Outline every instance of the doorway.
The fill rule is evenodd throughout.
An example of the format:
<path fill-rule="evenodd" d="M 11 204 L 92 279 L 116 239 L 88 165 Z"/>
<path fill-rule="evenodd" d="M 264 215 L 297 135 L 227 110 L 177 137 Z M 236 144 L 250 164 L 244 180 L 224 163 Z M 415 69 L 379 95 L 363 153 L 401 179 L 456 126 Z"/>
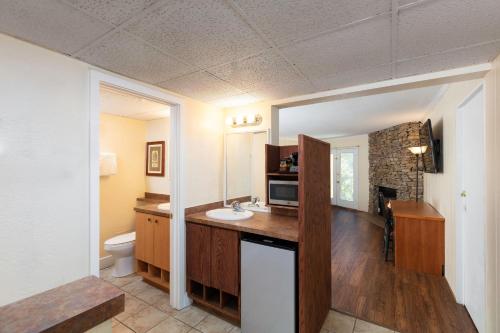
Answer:
<path fill-rule="evenodd" d="M 89 173 L 90 221 L 89 225 L 90 231 L 90 251 L 89 273 L 99 277 L 100 211 L 100 172 L 99 168 L 100 148 L 100 105 L 101 97 L 100 92 L 101 84 L 166 104 L 170 107 L 170 140 L 168 156 L 168 167 L 170 180 L 170 210 L 171 214 L 170 233 L 170 305 L 179 310 L 189 305 L 190 301 L 187 295 L 185 277 L 185 231 L 183 199 L 181 189 L 184 182 L 181 164 L 182 157 L 180 132 L 181 116 L 184 109 L 184 103 L 180 98 L 153 87 L 142 84 L 132 80 L 104 73 L 97 70 L 90 70 L 90 114 L 89 125 L 90 129 L 89 148 L 90 158 Z"/>
<path fill-rule="evenodd" d="M 358 209 L 358 187 L 359 180 L 358 173 L 358 147 L 352 147 L 348 148 L 334 148 L 331 152 L 331 187 L 331 201 L 333 205 L 354 209 Z"/>
<path fill-rule="evenodd" d="M 485 328 L 485 224 L 486 217 L 485 178 L 486 165 L 485 160 L 485 122 L 484 87 L 482 85 L 462 103 L 457 110 L 457 144 L 456 148 L 457 158 L 457 203 L 456 207 L 457 225 L 457 254 L 458 262 L 457 268 L 458 272 L 457 277 L 462 280 L 457 284 L 459 288 L 457 295 L 458 301 L 464 304 L 476 326 L 479 332 L 483 332 Z"/>

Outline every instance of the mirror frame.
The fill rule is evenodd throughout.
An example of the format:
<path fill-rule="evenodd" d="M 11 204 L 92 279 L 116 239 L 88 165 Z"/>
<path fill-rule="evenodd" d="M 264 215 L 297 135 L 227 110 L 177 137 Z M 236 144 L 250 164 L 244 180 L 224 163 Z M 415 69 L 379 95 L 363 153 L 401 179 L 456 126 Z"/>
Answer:
<path fill-rule="evenodd" d="M 230 132 L 226 132 L 224 135 L 224 163 L 223 168 L 224 166 L 223 175 L 224 175 L 223 180 L 223 203 L 224 207 L 230 207 L 230 203 L 228 203 L 227 196 L 227 147 L 228 135 L 243 134 L 249 134 L 266 133 L 267 135 L 267 144 L 271 144 L 271 129 L 269 128 L 267 129 L 254 130 L 246 131 Z"/>

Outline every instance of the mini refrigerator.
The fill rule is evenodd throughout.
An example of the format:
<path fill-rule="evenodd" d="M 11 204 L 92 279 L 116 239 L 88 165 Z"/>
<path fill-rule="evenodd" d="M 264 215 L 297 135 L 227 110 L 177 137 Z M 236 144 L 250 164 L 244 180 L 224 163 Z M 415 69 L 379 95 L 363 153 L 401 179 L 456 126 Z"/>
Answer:
<path fill-rule="evenodd" d="M 242 333 L 293 333 L 298 331 L 297 256 L 297 243 L 251 234 L 244 234 L 241 241 L 241 325 Z"/>

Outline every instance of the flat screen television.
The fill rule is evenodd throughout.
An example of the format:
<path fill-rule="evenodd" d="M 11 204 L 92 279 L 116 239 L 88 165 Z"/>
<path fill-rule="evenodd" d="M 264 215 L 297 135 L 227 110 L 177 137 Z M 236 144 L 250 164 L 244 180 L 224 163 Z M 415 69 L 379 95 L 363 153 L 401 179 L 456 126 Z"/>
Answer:
<path fill-rule="evenodd" d="M 433 135 L 431 120 L 429 118 L 421 127 L 419 132 L 421 146 L 427 146 L 427 150 L 422 156 L 423 162 L 424 172 L 429 173 L 436 173 L 440 172 L 440 141 L 435 139 Z"/>

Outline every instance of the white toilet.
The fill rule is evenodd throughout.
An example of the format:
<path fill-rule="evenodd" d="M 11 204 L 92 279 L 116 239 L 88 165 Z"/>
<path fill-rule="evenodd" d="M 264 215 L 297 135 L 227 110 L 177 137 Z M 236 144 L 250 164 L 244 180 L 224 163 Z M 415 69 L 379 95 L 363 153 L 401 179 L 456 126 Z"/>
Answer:
<path fill-rule="evenodd" d="M 134 273 L 134 253 L 136 233 L 131 231 L 130 233 L 122 234 L 109 239 L 105 241 L 104 246 L 105 251 L 106 251 L 112 255 L 114 262 L 112 277 L 122 277 Z"/>

